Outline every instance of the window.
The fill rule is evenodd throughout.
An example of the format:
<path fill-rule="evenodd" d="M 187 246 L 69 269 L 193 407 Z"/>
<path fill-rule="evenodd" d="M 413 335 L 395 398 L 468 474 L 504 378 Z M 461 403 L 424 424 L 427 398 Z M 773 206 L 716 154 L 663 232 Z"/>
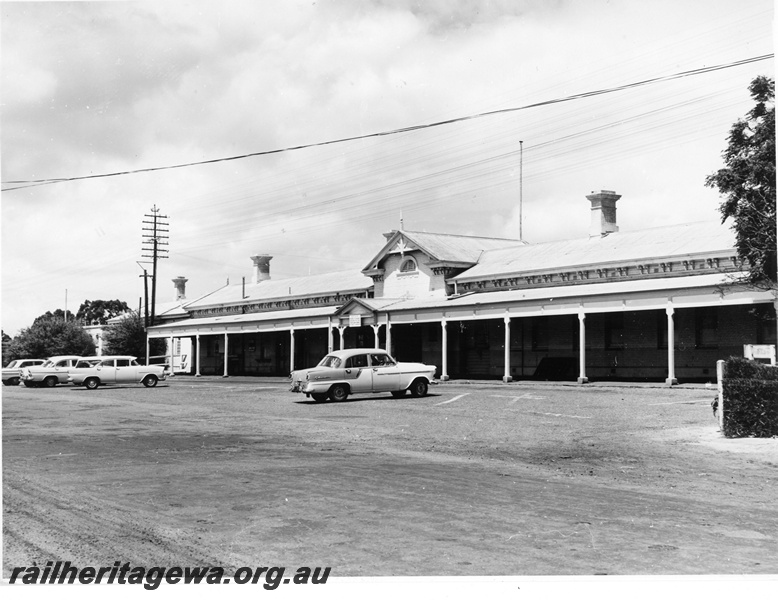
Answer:
<path fill-rule="evenodd" d="M 718 324 L 718 315 L 717 310 L 713 307 L 707 307 L 705 308 L 698 308 L 695 312 L 695 340 L 697 348 L 714 348 L 718 346 L 718 338 L 717 334 Z"/>
<path fill-rule="evenodd" d="M 546 351 L 549 347 L 549 324 L 548 317 L 536 317 L 532 319 L 531 333 L 532 345 L 532 350 L 539 351 Z"/>
<path fill-rule="evenodd" d="M 116 364 L 117 367 L 125 367 L 130 366 L 130 360 L 128 359 L 117 359 Z"/>
<path fill-rule="evenodd" d="M 342 362 L 340 358 L 331 355 L 327 355 L 319 364 L 318 366 L 322 367 L 333 368 L 339 368 Z"/>
<path fill-rule="evenodd" d="M 656 314 L 657 349 L 667 349 L 668 345 L 668 322 L 667 313 L 663 311 L 658 311 Z"/>
<path fill-rule="evenodd" d="M 753 313 L 757 321 L 757 344 L 775 344 L 776 336 L 776 330 L 775 311 L 771 306 L 765 305 L 760 305 L 754 308 Z"/>
<path fill-rule="evenodd" d="M 367 367 L 367 354 L 359 354 L 349 357 L 346 361 L 345 368 L 362 368 Z"/>
<path fill-rule="evenodd" d="M 624 312 L 618 312 L 616 313 L 607 313 L 605 317 L 605 345 L 606 349 L 624 349 Z"/>
<path fill-rule="evenodd" d="M 394 364 L 392 360 L 388 355 L 378 354 L 371 354 L 371 361 L 373 366 L 390 366 Z"/>
<path fill-rule="evenodd" d="M 408 258 L 402 263 L 400 268 L 400 272 L 405 273 L 413 272 L 417 270 L 417 264 L 413 258 Z"/>

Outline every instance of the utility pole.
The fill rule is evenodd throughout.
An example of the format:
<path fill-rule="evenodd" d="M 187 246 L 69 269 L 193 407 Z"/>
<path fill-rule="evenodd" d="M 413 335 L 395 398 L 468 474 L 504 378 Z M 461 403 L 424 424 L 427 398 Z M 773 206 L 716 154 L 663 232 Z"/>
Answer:
<path fill-rule="evenodd" d="M 519 240 L 523 242 L 523 141 L 520 140 L 520 174 L 519 181 L 520 185 L 519 194 Z"/>
<path fill-rule="evenodd" d="M 144 279 L 144 295 L 143 299 L 144 315 L 144 329 L 147 329 L 149 325 L 149 303 L 148 280 L 149 276 L 146 269 L 144 267 L 143 271 L 143 275 L 138 275 Z M 139 308 L 139 316 L 140 314 L 140 306 Z"/>
<path fill-rule="evenodd" d="M 143 227 L 143 231 L 148 233 L 143 233 L 143 252 L 146 252 L 141 256 L 152 259 L 152 286 L 150 303 L 151 305 L 151 311 L 148 326 L 153 326 L 155 319 L 156 286 L 157 276 L 157 264 L 159 259 L 168 258 L 168 249 L 160 247 L 168 245 L 169 222 L 166 221 L 169 217 L 159 214 L 159 210 L 155 204 L 151 210 L 151 214 L 145 214 L 143 224 L 151 227 Z"/>

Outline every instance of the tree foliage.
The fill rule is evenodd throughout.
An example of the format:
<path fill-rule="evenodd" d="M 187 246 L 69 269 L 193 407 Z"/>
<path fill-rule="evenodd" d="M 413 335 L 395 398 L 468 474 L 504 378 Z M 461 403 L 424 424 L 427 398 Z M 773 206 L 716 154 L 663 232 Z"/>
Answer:
<path fill-rule="evenodd" d="M 109 319 L 129 312 L 130 310 L 126 302 L 118 300 L 85 300 L 79 308 L 75 318 L 86 325 L 93 325 L 98 324 L 105 325 Z"/>
<path fill-rule="evenodd" d="M 61 309 L 57 309 L 53 312 L 49 311 L 35 318 L 33 322 L 33 327 L 37 324 L 42 321 L 56 319 L 64 321 L 66 316 L 65 312 Z M 72 320 L 72 314 L 71 317 Z"/>
<path fill-rule="evenodd" d="M 744 119 L 739 120 L 731 127 L 727 148 L 723 153 L 725 167 L 706 178 L 706 186 L 716 188 L 724 198 L 719 208 L 723 222 L 731 218 L 739 257 L 747 263 L 749 270 L 746 280 L 753 285 L 776 279 L 776 196 L 774 98 L 774 80 L 761 75 L 753 80 L 748 89 L 756 104 Z"/>
<path fill-rule="evenodd" d="M 146 334 L 142 317 L 135 311 L 130 311 L 123 319 L 111 324 L 105 329 L 103 337 L 103 352 L 107 355 L 134 355 L 144 362 L 146 355 Z M 151 356 L 158 356 L 165 353 L 165 340 L 159 339 L 151 339 L 149 346 Z"/>
<path fill-rule="evenodd" d="M 67 355 L 90 356 L 95 355 L 96 349 L 92 337 L 78 324 L 73 321 L 66 321 L 61 318 L 44 318 L 45 315 L 36 319 L 31 327 L 24 329 L 7 344 L 4 359 L 8 361 L 23 358 L 45 358 L 56 355 Z"/>

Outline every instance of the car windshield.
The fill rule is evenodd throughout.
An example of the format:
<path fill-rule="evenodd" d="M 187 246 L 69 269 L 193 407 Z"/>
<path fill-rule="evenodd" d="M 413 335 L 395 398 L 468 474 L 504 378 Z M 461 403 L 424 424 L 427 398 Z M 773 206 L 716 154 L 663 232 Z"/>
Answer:
<path fill-rule="evenodd" d="M 4 368 L 13 368 L 21 361 L 15 360 L 13 361 L 12 361 Z"/>
<path fill-rule="evenodd" d="M 339 368 L 342 363 L 341 359 L 336 356 L 328 355 L 320 362 L 318 366 L 322 367 L 333 368 Z"/>
<path fill-rule="evenodd" d="M 48 360 L 41 365 L 43 367 L 54 367 L 55 365 L 54 361 Z"/>

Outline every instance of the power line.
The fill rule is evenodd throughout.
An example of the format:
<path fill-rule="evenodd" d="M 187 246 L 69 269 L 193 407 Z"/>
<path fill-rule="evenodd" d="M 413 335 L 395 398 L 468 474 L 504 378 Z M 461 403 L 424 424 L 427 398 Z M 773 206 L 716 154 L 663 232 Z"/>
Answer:
<path fill-rule="evenodd" d="M 30 187 L 81 180 L 119 176 L 175 169 L 244 159 L 259 156 L 263 156 L 359 140 L 393 135 L 452 124 L 499 114 L 504 114 L 622 91 L 644 86 L 736 67 L 773 58 L 773 53 L 732 62 L 690 70 L 613 87 L 595 90 L 516 107 L 493 110 L 455 118 L 356 136 L 340 138 L 319 142 L 213 159 L 158 167 L 154 167 L 101 174 L 63 178 L 6 181 L 6 185 L 15 184 L 15 187 L 2 188 L 0 191 L 10 191 Z"/>

